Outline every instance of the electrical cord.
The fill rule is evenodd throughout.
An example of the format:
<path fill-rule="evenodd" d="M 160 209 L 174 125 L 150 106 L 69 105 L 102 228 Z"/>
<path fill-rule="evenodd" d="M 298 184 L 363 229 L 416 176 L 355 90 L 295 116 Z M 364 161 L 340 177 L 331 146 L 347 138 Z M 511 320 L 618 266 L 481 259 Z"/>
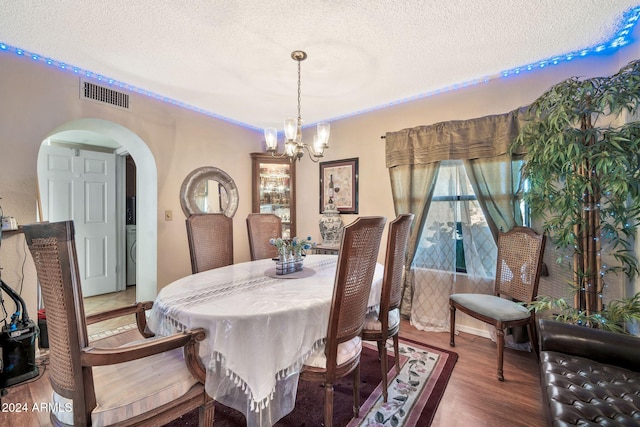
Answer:
<path fill-rule="evenodd" d="M 1 390 L 1 396 L 7 395 L 12 387 L 16 387 L 26 385 L 37 381 L 42 378 L 50 362 L 49 354 L 42 356 L 36 361 L 35 365 L 38 369 L 38 375 L 28 380 L 7 387 Z"/>
<path fill-rule="evenodd" d="M 21 277 L 20 277 L 18 293 L 21 297 L 22 295 L 23 288 L 25 273 L 25 268 L 27 256 L 27 249 L 26 240 L 23 240 L 23 258 L 21 268 Z"/>
<path fill-rule="evenodd" d="M 0 306 L 2 307 L 3 317 L 0 321 L 4 323 L 4 327 L 6 328 L 7 324 L 8 312 L 7 312 L 4 299 L 2 295 L 2 292 L 0 292 Z"/>
<path fill-rule="evenodd" d="M 46 356 L 41 356 L 35 364 L 38 369 L 38 375 L 35 377 L 17 384 L 15 385 L 23 385 L 31 383 L 36 381 L 40 379 L 44 374 L 46 370 L 46 369 L 50 362 L 48 353 Z"/>
<path fill-rule="evenodd" d="M 25 272 L 26 260 L 28 256 L 27 254 L 28 250 L 27 249 L 26 240 L 23 240 L 23 257 L 20 269 L 20 275 L 19 286 L 17 290 L 17 295 L 21 298 L 24 286 Z M 2 295 L 2 293 L 0 290 L 0 303 L 2 306 L 3 313 L 3 317 L 0 322 L 4 322 L 5 327 L 8 316 Z M 0 223 L 2 222 L 3 216 L 3 210 L 0 204 Z M 2 227 L 0 227 L 0 249 L 2 245 Z M 2 277 L 2 272 L 3 268 L 0 262 L 0 280 Z M 26 306 L 23 305 L 22 309 L 26 311 Z M 21 307 L 16 307 L 19 309 Z M 2 199 L 0 196 L 0 200 Z"/>
<path fill-rule="evenodd" d="M 0 224 L 2 223 L 3 215 L 3 210 L 1 204 L 0 206 Z M 2 244 L 2 228 L 0 225 L 0 248 Z M 2 199 L 0 196 L 0 200 Z"/>
<path fill-rule="evenodd" d="M 2 292 L 0 290 L 0 304 L 2 307 L 3 314 L 3 318 L 0 321 L 1 322 L 3 322 L 6 328 L 7 324 L 8 313 L 6 309 L 4 299 L 2 295 Z M 2 229 L 1 225 L 3 217 L 3 210 L 1 204 L 0 207 L 0 249 L 2 245 Z M 2 267 L 0 263 L 0 280 L 2 277 Z M 2 199 L 0 196 L 0 200 Z"/>

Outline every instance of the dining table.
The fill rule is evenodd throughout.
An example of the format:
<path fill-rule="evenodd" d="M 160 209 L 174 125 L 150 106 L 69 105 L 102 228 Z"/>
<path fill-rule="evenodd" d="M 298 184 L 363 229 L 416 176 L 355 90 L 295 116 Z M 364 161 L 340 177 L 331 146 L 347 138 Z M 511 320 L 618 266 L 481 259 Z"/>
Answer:
<path fill-rule="evenodd" d="M 338 255 L 306 255 L 302 270 L 284 275 L 276 274 L 275 261 L 268 259 L 239 263 L 194 274 L 181 278 L 162 288 L 155 300 L 148 321 L 149 328 L 157 335 L 164 336 L 192 328 L 204 328 L 207 337 L 200 343 L 199 354 L 206 368 L 205 390 L 213 399 L 244 414 L 248 427 L 269 427 L 292 411 L 295 405 L 299 373 L 305 359 L 314 352 L 323 350 L 332 302 Z M 369 310 L 375 310 L 379 305 L 384 266 L 377 262 L 368 303 Z"/>

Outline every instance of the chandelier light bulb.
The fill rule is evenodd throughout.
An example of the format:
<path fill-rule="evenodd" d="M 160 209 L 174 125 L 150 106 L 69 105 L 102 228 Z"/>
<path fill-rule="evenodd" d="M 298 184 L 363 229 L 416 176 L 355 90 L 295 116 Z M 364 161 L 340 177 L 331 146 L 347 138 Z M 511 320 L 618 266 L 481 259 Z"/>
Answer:
<path fill-rule="evenodd" d="M 313 150 L 315 155 L 322 155 L 325 147 L 324 143 L 320 137 L 318 136 L 320 135 L 314 135 L 313 138 Z"/>
<path fill-rule="evenodd" d="M 296 139 L 297 131 L 297 126 L 296 119 L 292 118 L 286 118 L 284 121 L 285 140 L 289 141 L 294 140 Z"/>
<path fill-rule="evenodd" d="M 324 149 L 329 148 L 328 141 L 329 141 L 330 129 L 330 124 L 328 123 L 318 123 L 317 126 L 317 132 L 318 138 Z"/>
<path fill-rule="evenodd" d="M 276 152 L 277 150 L 277 129 L 272 127 L 268 128 L 264 129 L 265 144 L 266 142 L 267 151 L 272 152 Z"/>

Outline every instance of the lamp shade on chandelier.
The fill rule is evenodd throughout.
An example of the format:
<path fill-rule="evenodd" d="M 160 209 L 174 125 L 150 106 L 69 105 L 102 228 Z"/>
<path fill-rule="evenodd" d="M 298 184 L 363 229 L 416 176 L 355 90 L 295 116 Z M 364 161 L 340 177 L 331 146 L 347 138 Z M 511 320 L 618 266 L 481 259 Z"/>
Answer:
<path fill-rule="evenodd" d="M 284 121 L 284 131 L 285 139 L 283 152 L 278 155 L 278 148 L 277 129 L 272 127 L 264 129 L 264 134 L 266 146 L 266 151 L 274 157 L 282 157 L 287 156 L 291 162 L 301 159 L 306 151 L 313 162 L 317 162 L 323 155 L 325 149 L 329 148 L 330 123 L 317 123 L 317 132 L 313 139 L 313 144 L 309 144 L 303 143 L 302 138 L 301 99 L 301 62 L 307 58 L 307 54 L 299 50 L 291 52 L 291 56 L 298 64 L 298 105 L 298 114 L 297 118 L 286 118 Z"/>

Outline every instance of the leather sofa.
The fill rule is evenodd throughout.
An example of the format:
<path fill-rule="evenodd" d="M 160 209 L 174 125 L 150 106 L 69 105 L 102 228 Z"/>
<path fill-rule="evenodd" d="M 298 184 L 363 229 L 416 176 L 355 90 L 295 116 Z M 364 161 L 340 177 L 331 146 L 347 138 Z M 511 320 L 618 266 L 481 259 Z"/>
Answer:
<path fill-rule="evenodd" d="M 540 319 L 538 323 L 540 358 L 541 386 L 548 426 L 640 426 L 640 338 L 611 332 L 544 319 Z"/>

